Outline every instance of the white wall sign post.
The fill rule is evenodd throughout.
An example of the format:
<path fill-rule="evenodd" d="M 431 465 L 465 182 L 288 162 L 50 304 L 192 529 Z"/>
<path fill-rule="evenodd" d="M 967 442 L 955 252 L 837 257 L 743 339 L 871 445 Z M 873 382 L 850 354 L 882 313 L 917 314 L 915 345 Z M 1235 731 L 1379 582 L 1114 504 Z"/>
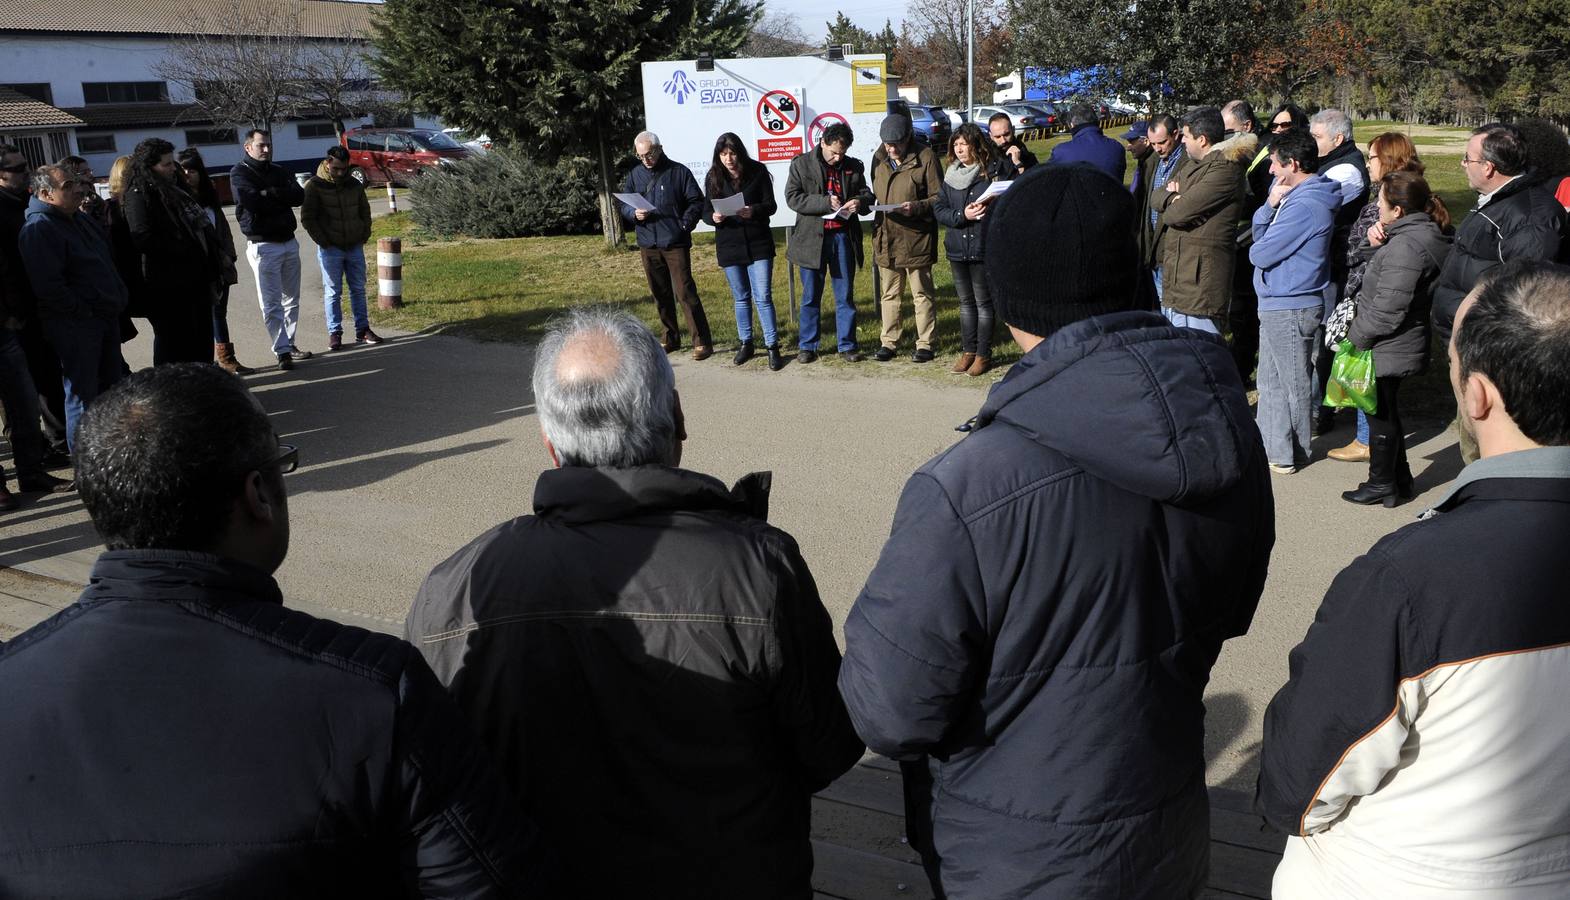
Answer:
<path fill-rule="evenodd" d="M 887 66 L 881 53 L 833 61 L 811 57 L 795 57 L 716 60 L 713 72 L 698 72 L 694 61 L 642 63 L 645 127 L 660 136 L 667 157 L 688 166 L 701 185 L 712 163 L 715 141 L 726 131 L 738 135 L 755 158 L 767 166 L 772 176 L 778 209 L 770 224 L 784 228 L 796 221 L 783 196 L 791 158 L 815 146 L 824 128 L 837 121 L 849 125 L 856 136 L 850 153 L 868 163 L 878 146 L 878 129 L 894 94 L 893 86 L 877 84 Z M 711 230 L 700 222 L 698 230 Z"/>

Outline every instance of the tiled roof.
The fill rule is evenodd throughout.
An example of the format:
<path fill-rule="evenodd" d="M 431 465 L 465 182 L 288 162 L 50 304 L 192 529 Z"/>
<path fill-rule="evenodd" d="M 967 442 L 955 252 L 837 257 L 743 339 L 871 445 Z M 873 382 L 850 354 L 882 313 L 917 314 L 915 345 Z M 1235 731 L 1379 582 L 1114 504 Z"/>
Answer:
<path fill-rule="evenodd" d="M 292 17 L 291 4 L 299 7 L 298 23 L 303 37 L 338 38 L 348 34 L 367 35 L 376 4 L 343 0 L 278 0 L 31 0 L 27 2 L 0 2 L 0 31 L 175 35 L 199 33 L 209 30 L 196 25 L 197 20 L 213 23 L 236 7 L 244 19 L 265 19 L 287 9 Z"/>
<path fill-rule="evenodd" d="M 131 127 L 164 128 L 173 126 L 204 125 L 211 123 L 211 118 L 194 105 L 188 104 L 153 103 L 134 103 L 130 104 L 109 104 L 70 108 L 66 111 L 78 118 L 85 128 L 127 128 Z"/>
<path fill-rule="evenodd" d="M 0 129 L 10 129 L 55 126 L 73 126 L 82 124 L 80 119 L 62 110 L 8 88 L 0 87 Z"/>

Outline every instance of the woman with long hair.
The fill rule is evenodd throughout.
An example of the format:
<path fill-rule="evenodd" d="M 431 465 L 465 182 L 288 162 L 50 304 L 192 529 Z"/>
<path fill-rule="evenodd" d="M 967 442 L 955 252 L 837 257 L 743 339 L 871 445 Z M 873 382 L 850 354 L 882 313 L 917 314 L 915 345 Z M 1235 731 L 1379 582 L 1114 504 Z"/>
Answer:
<path fill-rule="evenodd" d="M 217 236 L 205 212 L 188 190 L 174 156 L 174 145 L 156 137 L 139 142 L 132 154 L 123 207 L 132 242 L 143 255 L 147 315 L 154 332 L 153 365 L 180 362 L 209 362 L 212 357 L 211 340 L 213 306 L 222 272 Z"/>
<path fill-rule="evenodd" d="M 221 252 L 221 277 L 212 312 L 212 326 L 215 362 L 229 372 L 241 375 L 252 374 L 254 370 L 238 362 L 230 336 L 227 320 L 227 308 L 231 286 L 238 283 L 237 253 L 230 228 L 216 189 L 207 172 L 203 158 L 195 147 L 189 147 L 177 153 L 176 160 L 182 171 L 185 185 L 192 192 L 211 224 Z"/>
<path fill-rule="evenodd" d="M 1309 128 L 1309 118 L 1306 112 L 1294 103 L 1289 102 L 1282 104 L 1269 118 L 1267 141 L 1272 136 L 1293 128 L 1305 129 Z"/>
<path fill-rule="evenodd" d="M 1408 464 L 1397 394 L 1403 378 L 1421 373 L 1426 368 L 1430 342 L 1428 325 L 1431 289 L 1450 250 L 1449 215 L 1422 175 L 1408 169 L 1386 173 L 1377 184 L 1378 221 L 1369 231 L 1366 241 L 1377 249 L 1364 272 L 1356 308 L 1346 336 L 1356 349 L 1372 351 L 1376 386 L 1376 410 L 1369 414 L 1369 473 L 1366 481 L 1341 496 L 1349 502 L 1366 505 L 1381 502 L 1388 507 L 1412 495 L 1412 476 Z"/>
<path fill-rule="evenodd" d="M 110 194 L 105 204 L 109 225 L 112 256 L 116 269 L 127 289 L 128 301 L 120 320 L 121 344 L 127 343 L 139 334 L 132 317 L 145 317 L 145 290 L 142 255 L 132 240 L 123 210 L 123 203 L 131 161 L 130 156 L 120 156 L 112 163 L 107 182 Z"/>
<path fill-rule="evenodd" d="M 1380 221 L 1379 192 L 1373 189 L 1350 232 L 1347 252 L 1348 274 L 1343 314 L 1354 309 L 1367 266 L 1378 249 L 1366 240 L 1369 230 Z M 1410 137 L 1400 132 L 1385 132 L 1373 138 L 1367 146 L 1367 165 L 1370 183 L 1377 186 L 1386 174 L 1404 171 L 1424 175 L 1424 166 Z M 1348 445 L 1329 451 L 1328 458 L 1351 462 L 1368 462 L 1369 427 L 1366 415 L 1358 411 L 1356 437 Z M 1326 336 L 1327 345 L 1333 348 L 1344 336 L 1344 330 L 1337 328 L 1334 316 Z M 1443 213 L 1444 227 L 1448 232 L 1450 218 L 1442 200 L 1435 194 L 1432 199 L 1438 211 Z"/>
<path fill-rule="evenodd" d="M 994 306 L 983 270 L 985 247 L 987 203 L 979 200 L 993 181 L 989 175 L 995 153 L 994 145 L 974 123 L 964 123 L 956 130 L 949 141 L 947 166 L 934 207 L 934 217 L 945 227 L 944 248 L 951 267 L 960 312 L 961 352 L 950 372 L 979 377 L 990 369 L 995 322 Z"/>
<path fill-rule="evenodd" d="M 771 370 L 778 371 L 785 365 L 780 352 L 775 311 L 772 301 L 772 264 L 776 252 L 768 218 L 777 210 L 772 179 L 766 167 L 750 157 L 744 143 L 735 133 L 726 132 L 716 140 L 711 167 L 705 180 L 704 221 L 715 227 L 717 262 L 724 272 L 732 290 L 737 331 L 741 342 L 732 361 L 741 366 L 754 356 L 752 310 L 756 309 Z M 714 201 L 739 196 L 743 206 L 727 215 L 716 210 Z"/>

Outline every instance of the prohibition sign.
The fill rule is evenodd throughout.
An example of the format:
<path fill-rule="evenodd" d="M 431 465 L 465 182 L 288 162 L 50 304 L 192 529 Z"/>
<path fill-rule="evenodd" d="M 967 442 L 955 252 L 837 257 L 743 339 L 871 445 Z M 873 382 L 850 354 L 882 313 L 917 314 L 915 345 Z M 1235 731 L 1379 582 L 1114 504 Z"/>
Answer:
<path fill-rule="evenodd" d="M 816 146 L 820 141 L 822 133 L 832 124 L 836 123 L 848 125 L 848 122 L 844 116 L 835 112 L 826 112 L 819 115 L 809 124 L 807 135 L 809 147 Z"/>
<path fill-rule="evenodd" d="M 791 94 L 783 90 L 770 90 L 761 97 L 756 106 L 756 118 L 761 128 L 767 133 L 775 135 L 785 135 L 794 130 L 799 124 L 801 113 L 799 104 Z"/>

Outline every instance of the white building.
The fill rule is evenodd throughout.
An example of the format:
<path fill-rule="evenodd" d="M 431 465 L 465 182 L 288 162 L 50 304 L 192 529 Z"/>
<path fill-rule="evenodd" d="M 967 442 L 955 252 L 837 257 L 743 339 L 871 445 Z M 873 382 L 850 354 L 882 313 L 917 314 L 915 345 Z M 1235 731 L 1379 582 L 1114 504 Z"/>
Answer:
<path fill-rule="evenodd" d="M 156 72 L 179 37 L 192 34 L 193 10 L 277 7 L 278 0 L 0 0 L 0 142 L 16 144 L 34 165 L 51 162 L 71 153 L 87 158 L 97 175 L 106 175 L 116 156 L 127 155 L 143 138 L 160 137 L 180 148 L 198 147 L 213 174 L 226 173 L 242 156 L 243 128 L 211 121 L 194 106 L 189 86 L 167 81 Z M 274 161 L 292 171 L 311 171 L 336 138 L 332 121 L 318 118 L 274 123 Z M 367 34 L 374 5 L 344 0 L 299 0 L 301 36 L 314 40 L 337 40 L 346 34 Z M 380 123 L 440 127 L 434 119 Z M 369 119 L 345 120 L 345 127 L 371 123 Z"/>

